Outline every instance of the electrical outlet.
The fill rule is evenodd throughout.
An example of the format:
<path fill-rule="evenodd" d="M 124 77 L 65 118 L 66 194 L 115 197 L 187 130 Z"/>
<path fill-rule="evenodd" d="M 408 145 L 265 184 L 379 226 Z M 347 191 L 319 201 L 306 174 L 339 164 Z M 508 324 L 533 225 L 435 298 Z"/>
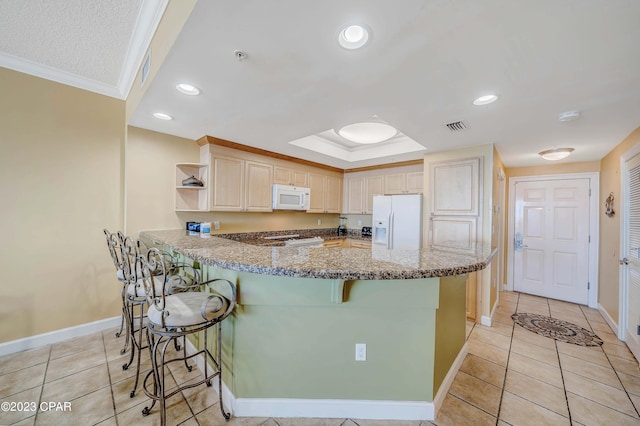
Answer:
<path fill-rule="evenodd" d="M 362 343 L 356 343 L 355 346 L 355 360 L 358 361 L 366 361 L 366 344 Z"/>
<path fill-rule="evenodd" d="M 357 226 L 360 227 L 362 226 L 362 221 L 360 220 L 357 221 Z"/>
<path fill-rule="evenodd" d="M 218 221 L 214 221 L 214 228 L 215 230 L 219 230 L 220 228 L 220 222 Z"/>
<path fill-rule="evenodd" d="M 640 325 L 638 325 L 637 332 L 638 335 L 640 335 Z"/>
<path fill-rule="evenodd" d="M 318 225 L 321 225 L 322 222 L 321 219 L 318 219 L 317 222 Z"/>

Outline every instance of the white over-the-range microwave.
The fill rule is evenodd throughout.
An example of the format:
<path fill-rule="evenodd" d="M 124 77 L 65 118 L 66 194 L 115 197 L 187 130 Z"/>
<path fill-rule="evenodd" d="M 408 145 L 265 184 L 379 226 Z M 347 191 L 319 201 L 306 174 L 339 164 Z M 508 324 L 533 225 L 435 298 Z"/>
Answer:
<path fill-rule="evenodd" d="M 305 188 L 279 184 L 273 184 L 273 189 L 272 208 L 275 210 L 298 210 L 303 211 L 309 209 L 310 201 L 310 188 Z"/>

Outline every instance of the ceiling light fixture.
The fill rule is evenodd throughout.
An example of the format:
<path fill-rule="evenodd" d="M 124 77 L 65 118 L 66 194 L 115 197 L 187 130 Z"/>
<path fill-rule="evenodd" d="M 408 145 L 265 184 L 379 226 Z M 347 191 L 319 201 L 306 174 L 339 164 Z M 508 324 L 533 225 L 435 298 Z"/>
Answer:
<path fill-rule="evenodd" d="M 369 37 L 369 33 L 363 26 L 357 25 L 352 25 L 344 28 L 340 31 L 338 38 L 339 44 L 343 47 L 350 50 L 357 49 L 363 46 L 367 43 Z"/>
<path fill-rule="evenodd" d="M 562 122 L 566 122 L 575 120 L 579 118 L 580 116 L 580 112 L 578 111 L 569 111 L 559 114 L 558 120 Z"/>
<path fill-rule="evenodd" d="M 156 112 L 152 115 L 156 118 L 162 120 L 172 120 L 173 118 L 173 117 L 167 114 L 159 112 Z"/>
<path fill-rule="evenodd" d="M 184 83 L 180 83 L 176 85 L 176 89 L 180 92 L 187 95 L 194 96 L 198 95 L 202 92 L 198 88 L 192 85 Z"/>
<path fill-rule="evenodd" d="M 486 105 L 495 102 L 498 98 L 498 96 L 494 94 L 490 94 L 488 95 L 482 96 L 474 100 L 473 103 L 474 105 L 479 106 Z"/>
<path fill-rule="evenodd" d="M 388 140 L 397 135 L 398 131 L 394 127 L 382 122 L 369 121 L 367 122 L 354 123 L 345 126 L 338 130 L 338 134 L 345 139 L 352 142 L 360 144 L 372 144 L 382 142 Z"/>
<path fill-rule="evenodd" d="M 538 153 L 543 159 L 551 161 L 555 161 L 563 159 L 569 156 L 574 150 L 574 148 L 556 148 L 547 150 Z"/>

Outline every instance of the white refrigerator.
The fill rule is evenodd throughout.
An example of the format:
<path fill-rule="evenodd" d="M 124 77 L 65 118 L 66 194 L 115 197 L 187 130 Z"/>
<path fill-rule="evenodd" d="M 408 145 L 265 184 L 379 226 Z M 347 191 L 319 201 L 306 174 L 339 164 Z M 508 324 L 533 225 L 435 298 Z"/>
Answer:
<path fill-rule="evenodd" d="M 422 242 L 422 194 L 400 194 L 398 195 L 377 195 L 373 197 L 372 234 L 372 242 L 375 247 L 385 247 L 389 249 L 420 249 Z"/>

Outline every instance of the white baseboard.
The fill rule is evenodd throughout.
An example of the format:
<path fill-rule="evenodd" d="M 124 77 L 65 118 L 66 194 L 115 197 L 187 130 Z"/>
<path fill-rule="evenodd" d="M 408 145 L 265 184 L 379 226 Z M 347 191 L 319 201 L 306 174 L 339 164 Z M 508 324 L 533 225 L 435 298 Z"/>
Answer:
<path fill-rule="evenodd" d="M 598 304 L 597 307 L 598 310 L 601 314 L 607 323 L 615 334 L 618 335 L 618 326 L 617 322 L 613 319 L 602 305 Z"/>
<path fill-rule="evenodd" d="M 121 315 L 93 322 L 28 337 L 7 342 L 0 343 L 0 356 L 2 356 L 50 344 L 57 343 L 71 338 L 78 337 L 120 326 Z"/>
<path fill-rule="evenodd" d="M 436 415 L 441 407 L 448 392 L 452 384 L 468 353 L 468 344 L 466 341 L 453 363 L 441 385 L 434 399 L 434 410 L 433 417 L 424 420 L 434 420 Z"/>
<path fill-rule="evenodd" d="M 455 360 L 439 389 L 433 402 L 413 401 L 346 400 L 326 399 L 251 398 L 236 398 L 223 381 L 222 385 L 223 401 L 226 410 L 230 410 L 235 417 L 290 417 L 313 418 L 351 418 L 381 420 L 433 420 L 444 400 L 452 383 L 468 352 L 467 343 L 465 343 Z M 186 343 L 187 353 L 192 354 L 197 351 L 193 344 L 187 339 Z M 204 366 L 202 357 L 198 357 L 195 362 L 198 368 L 202 371 Z M 217 392 L 219 383 L 215 382 L 212 388 Z"/>
<path fill-rule="evenodd" d="M 433 420 L 435 411 L 433 402 L 409 401 L 346 400 L 317 399 L 303 399 L 237 398 L 234 416 L 239 417 L 291 417 L 314 418 L 350 418 L 384 420 Z"/>
<path fill-rule="evenodd" d="M 492 317 L 490 316 L 483 316 L 485 315 L 481 316 L 481 319 L 480 324 L 486 326 L 491 327 L 492 323 Z"/>

